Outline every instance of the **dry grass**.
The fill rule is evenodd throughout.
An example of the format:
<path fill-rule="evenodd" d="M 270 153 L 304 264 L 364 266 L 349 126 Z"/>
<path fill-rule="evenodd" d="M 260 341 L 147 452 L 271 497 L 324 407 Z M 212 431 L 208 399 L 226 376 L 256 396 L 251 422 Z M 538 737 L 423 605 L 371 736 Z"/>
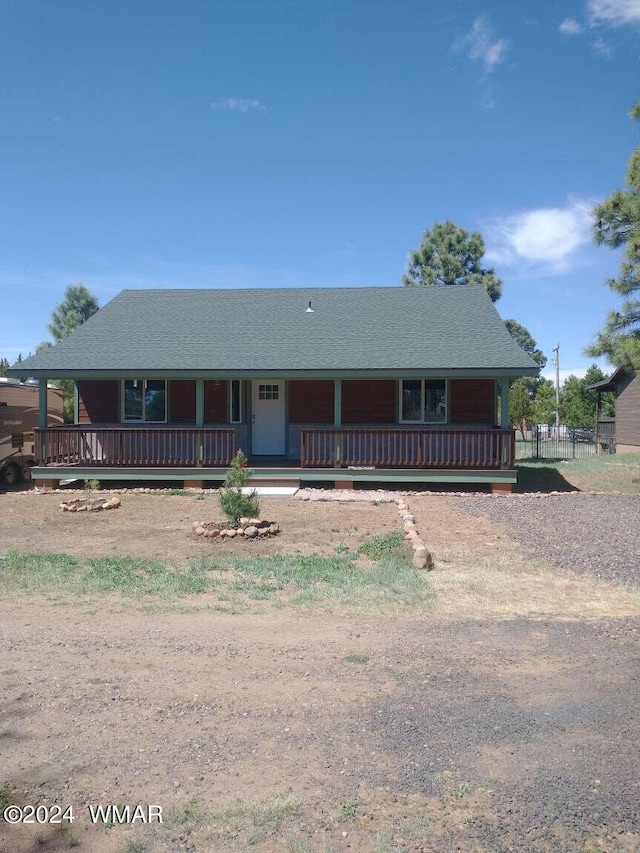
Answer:
<path fill-rule="evenodd" d="M 433 615 L 454 618 L 518 618 L 589 619 L 640 615 L 640 594 L 613 583 L 558 568 L 533 560 L 505 529 L 481 516 L 472 516 L 464 513 L 454 500 L 439 496 L 421 496 L 410 499 L 411 508 L 416 516 L 418 527 L 434 556 L 435 570 L 429 576 L 435 596 Z"/>
<path fill-rule="evenodd" d="M 430 579 L 436 596 L 434 614 L 449 617 L 482 618 L 515 618 L 520 617 L 570 619 L 592 619 L 606 617 L 624 617 L 640 615 L 640 595 L 617 585 L 541 564 L 510 548 L 507 552 L 492 556 L 441 551 Z"/>

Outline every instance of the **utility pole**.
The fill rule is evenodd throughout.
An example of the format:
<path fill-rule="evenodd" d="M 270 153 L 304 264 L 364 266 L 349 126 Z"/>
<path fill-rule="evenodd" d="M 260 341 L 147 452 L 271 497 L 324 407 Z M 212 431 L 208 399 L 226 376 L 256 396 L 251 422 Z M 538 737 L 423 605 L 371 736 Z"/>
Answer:
<path fill-rule="evenodd" d="M 556 369 L 555 384 L 556 408 L 556 417 L 555 421 L 556 427 L 556 437 L 559 438 L 560 414 L 560 383 L 559 376 L 560 368 L 559 355 L 560 345 L 559 343 L 552 349 L 553 355 L 553 363 Z"/>

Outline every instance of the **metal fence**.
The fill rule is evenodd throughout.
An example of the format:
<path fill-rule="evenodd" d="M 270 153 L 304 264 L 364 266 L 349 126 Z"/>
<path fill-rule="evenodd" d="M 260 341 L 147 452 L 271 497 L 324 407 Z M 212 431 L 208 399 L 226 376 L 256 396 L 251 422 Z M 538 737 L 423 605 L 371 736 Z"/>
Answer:
<path fill-rule="evenodd" d="M 524 439 L 520 430 L 516 431 L 516 459 L 585 459 L 601 454 L 615 452 L 615 433 L 612 423 L 599 423 L 597 430 L 592 427 L 575 428 L 562 425 L 558 427 L 544 424 L 535 425 L 524 431 Z"/>

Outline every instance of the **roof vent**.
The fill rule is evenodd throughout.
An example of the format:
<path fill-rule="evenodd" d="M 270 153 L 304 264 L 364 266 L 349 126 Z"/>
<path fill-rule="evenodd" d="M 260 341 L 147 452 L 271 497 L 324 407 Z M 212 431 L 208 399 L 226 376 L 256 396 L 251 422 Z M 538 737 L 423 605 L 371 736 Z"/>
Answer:
<path fill-rule="evenodd" d="M 314 313 L 314 308 L 313 310 L 311 300 L 309 300 L 307 310 L 306 308 L 305 313 Z"/>

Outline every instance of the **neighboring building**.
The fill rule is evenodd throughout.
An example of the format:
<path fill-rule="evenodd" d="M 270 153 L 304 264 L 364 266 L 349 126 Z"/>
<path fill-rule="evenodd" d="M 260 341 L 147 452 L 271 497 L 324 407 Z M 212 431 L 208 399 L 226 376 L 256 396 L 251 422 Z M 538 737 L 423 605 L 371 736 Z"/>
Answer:
<path fill-rule="evenodd" d="M 640 374 L 626 368 L 617 368 L 609 379 L 592 384 L 589 388 L 598 391 L 598 402 L 596 414 L 596 419 L 599 437 L 606 436 L 609 425 L 613 419 L 615 446 L 617 452 L 640 452 Z M 616 399 L 616 410 L 614 419 L 600 418 L 600 394 L 608 391 L 614 392 Z"/>
<path fill-rule="evenodd" d="M 34 429 L 39 421 L 39 390 L 37 382 L 23 383 L 18 379 L 0 378 L 0 481 L 11 487 L 21 480 L 29 480 L 35 459 L 35 450 Z M 47 390 L 47 425 L 63 424 L 63 408 L 62 391 L 50 385 Z"/>
<path fill-rule="evenodd" d="M 257 477 L 336 481 L 350 486 L 355 481 L 492 482 L 496 488 L 509 489 L 515 480 L 514 435 L 509 423 L 508 390 L 512 378 L 538 375 L 538 366 L 514 341 L 483 288 L 475 285 L 422 288 L 277 289 L 227 290 L 124 290 L 63 342 L 20 363 L 20 371 L 39 378 L 74 378 L 77 387 L 76 426 L 47 430 L 44 415 L 39 432 L 37 479 L 51 480 L 67 477 L 183 479 L 189 483 L 221 479 L 237 447 L 249 454 Z"/>

